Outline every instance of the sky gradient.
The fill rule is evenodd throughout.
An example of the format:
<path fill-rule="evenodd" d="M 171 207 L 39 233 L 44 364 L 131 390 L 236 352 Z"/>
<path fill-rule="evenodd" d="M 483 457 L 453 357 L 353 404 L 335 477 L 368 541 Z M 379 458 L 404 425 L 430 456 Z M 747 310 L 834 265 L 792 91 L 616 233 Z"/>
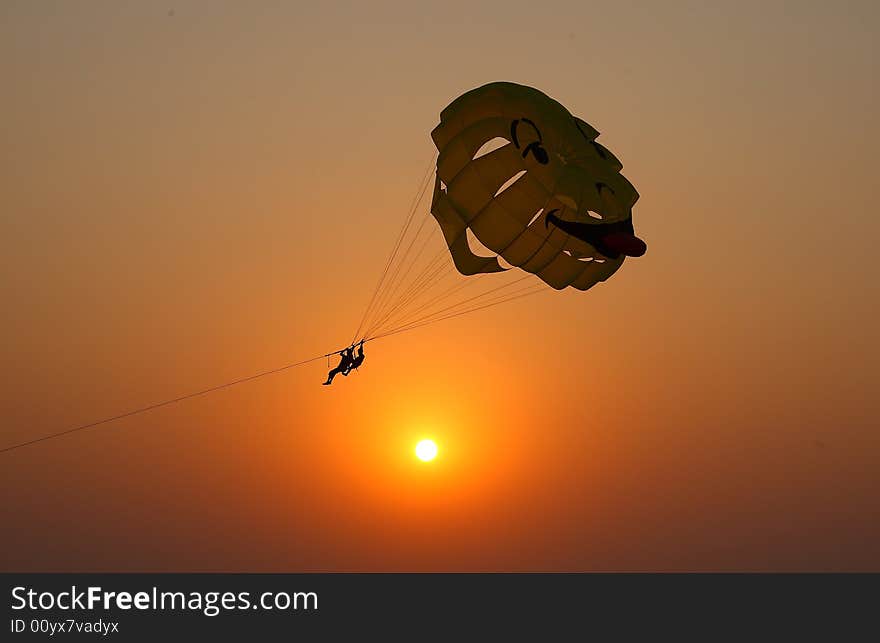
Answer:
<path fill-rule="evenodd" d="M 876 171 L 880 10 L 874 2 L 574 3 L 332 3 L 132 2 L 4 2 L 0 8 L 0 139 L 0 293 L 3 297 L 0 441 L 5 446 L 339 348 L 356 328 L 433 148 L 429 133 L 452 98 L 489 81 L 506 80 L 538 87 L 594 126 L 640 193 L 633 220 L 649 251 L 589 292 L 551 292 L 371 343 L 361 373 L 324 388 L 325 362 L 0 456 L 0 569 L 7 571 L 314 571 L 880 570 L 880 435 L 877 238 Z M 440 458 L 427 465 L 413 458 L 413 446 L 428 435 L 440 444 Z"/>

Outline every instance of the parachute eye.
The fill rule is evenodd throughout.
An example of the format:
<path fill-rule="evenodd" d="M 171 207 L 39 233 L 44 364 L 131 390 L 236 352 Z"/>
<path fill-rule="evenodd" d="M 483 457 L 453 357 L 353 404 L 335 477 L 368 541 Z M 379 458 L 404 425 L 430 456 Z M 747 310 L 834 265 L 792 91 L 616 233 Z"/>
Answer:
<path fill-rule="evenodd" d="M 524 155 L 531 151 L 536 160 L 541 164 L 544 165 L 548 164 L 549 158 L 547 151 L 538 143 L 534 143 L 529 146 L 525 149 Z"/>
<path fill-rule="evenodd" d="M 523 151 L 522 156 L 524 159 L 530 151 L 537 162 L 543 165 L 549 164 L 549 156 L 546 150 L 542 146 L 542 136 L 540 131 L 532 120 L 525 118 L 513 120 L 510 127 L 512 141 L 518 150 L 521 147 L 518 135 L 518 130 L 520 122 L 528 124 L 534 130 L 537 140 L 527 145 Z"/>

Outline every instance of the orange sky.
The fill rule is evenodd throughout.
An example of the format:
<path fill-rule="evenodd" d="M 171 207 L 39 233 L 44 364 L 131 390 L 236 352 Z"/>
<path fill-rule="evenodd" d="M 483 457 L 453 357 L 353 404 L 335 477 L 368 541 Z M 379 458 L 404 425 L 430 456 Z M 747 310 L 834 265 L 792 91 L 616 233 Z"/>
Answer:
<path fill-rule="evenodd" d="M 5 2 L 0 10 L 0 137 L 0 293 L 3 297 L 0 447 L 322 353 L 349 341 L 433 148 L 429 135 L 445 105 L 466 90 L 497 79 L 537 86 L 596 127 L 641 195 L 633 220 L 649 251 L 590 292 L 551 292 L 370 344 L 361 373 L 324 388 L 325 361 L 90 431 L 0 455 L 0 570 L 338 571 L 445 570 L 880 570 L 878 395 L 878 270 L 872 253 L 880 229 L 874 197 L 878 111 L 876 3 L 551 3 L 353 3 L 302 9 L 291 3 L 182 2 L 171 5 L 108 2 Z M 413 459 L 413 445 L 427 434 L 438 440 L 442 457 L 427 466 Z"/>

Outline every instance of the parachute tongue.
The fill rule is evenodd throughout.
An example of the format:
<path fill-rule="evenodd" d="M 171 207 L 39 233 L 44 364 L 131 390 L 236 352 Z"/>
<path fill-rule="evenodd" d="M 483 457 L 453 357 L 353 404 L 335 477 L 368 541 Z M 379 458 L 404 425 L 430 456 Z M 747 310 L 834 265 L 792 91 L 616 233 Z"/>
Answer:
<path fill-rule="evenodd" d="M 632 257 L 638 257 L 644 255 L 647 249 L 646 243 L 632 233 L 622 232 L 618 232 L 606 235 L 601 239 L 604 245 L 620 254 Z"/>

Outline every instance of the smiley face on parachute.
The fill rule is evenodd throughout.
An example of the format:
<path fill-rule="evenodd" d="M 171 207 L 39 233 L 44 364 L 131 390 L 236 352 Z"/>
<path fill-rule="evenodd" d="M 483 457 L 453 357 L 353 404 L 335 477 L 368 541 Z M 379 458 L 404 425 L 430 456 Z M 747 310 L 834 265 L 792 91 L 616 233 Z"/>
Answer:
<path fill-rule="evenodd" d="M 634 233 L 631 214 L 639 193 L 620 172 L 622 165 L 610 151 L 596 141 L 599 132 L 542 92 L 519 84 L 498 82 L 465 93 L 444 109 L 432 136 L 439 150 L 432 212 L 440 226 L 457 269 L 465 275 L 503 271 L 498 255 L 511 265 L 534 274 L 556 289 L 572 286 L 583 291 L 613 274 L 628 256 L 642 256 L 647 247 Z M 480 256 L 472 251 L 467 240 L 467 230 L 497 256 Z"/>

